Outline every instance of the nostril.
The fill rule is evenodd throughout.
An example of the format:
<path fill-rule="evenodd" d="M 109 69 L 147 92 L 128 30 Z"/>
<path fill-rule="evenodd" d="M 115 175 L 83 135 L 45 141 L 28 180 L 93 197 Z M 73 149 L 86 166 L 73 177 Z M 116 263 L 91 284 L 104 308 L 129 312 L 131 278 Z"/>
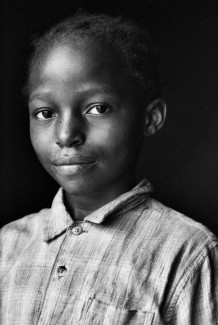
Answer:
<path fill-rule="evenodd" d="M 73 130 L 75 131 L 70 130 L 70 131 L 59 132 L 57 135 L 56 142 L 60 147 L 68 147 L 77 146 L 83 144 L 85 140 L 85 134 L 80 130 Z"/>
<path fill-rule="evenodd" d="M 77 146 L 81 144 L 85 141 L 85 125 L 80 115 L 75 115 L 75 113 L 73 109 L 66 109 L 60 115 L 55 127 L 56 133 L 56 142 L 59 146 L 64 147 Z"/>

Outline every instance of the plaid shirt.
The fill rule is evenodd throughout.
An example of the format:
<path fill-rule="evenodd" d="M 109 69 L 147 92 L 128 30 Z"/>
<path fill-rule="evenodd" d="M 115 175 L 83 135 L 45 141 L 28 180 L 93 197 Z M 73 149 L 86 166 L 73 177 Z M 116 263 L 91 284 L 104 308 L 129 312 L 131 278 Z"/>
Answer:
<path fill-rule="evenodd" d="M 63 189 L 59 190 L 50 209 L 45 209 L 38 213 L 25 217 L 2 228 L 0 238 L 0 325 L 64 325 L 68 324 L 123 325 L 135 324 L 154 325 L 169 324 L 178 325 L 218 325 L 218 240 L 204 226 L 166 207 L 149 197 L 150 186 L 145 180 L 128 193 L 124 194 L 86 217 L 83 222 L 74 222 L 67 212 L 63 203 Z"/>

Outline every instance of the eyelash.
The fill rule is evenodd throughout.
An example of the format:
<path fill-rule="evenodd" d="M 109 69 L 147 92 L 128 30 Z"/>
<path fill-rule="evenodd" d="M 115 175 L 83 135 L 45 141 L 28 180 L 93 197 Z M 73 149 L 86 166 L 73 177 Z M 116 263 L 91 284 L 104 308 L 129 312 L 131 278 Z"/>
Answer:
<path fill-rule="evenodd" d="M 97 104 L 88 109 L 86 112 L 87 115 L 95 115 L 95 116 L 99 115 L 103 115 L 107 113 L 112 109 L 106 105 L 102 104 Z M 56 114 L 51 110 L 46 108 L 40 110 L 33 114 L 39 120 L 49 120 L 55 117 Z M 98 108 L 105 108 L 106 111 L 102 113 L 100 112 L 94 113 L 96 114 L 90 113 L 90 111 L 95 109 L 96 110 Z M 50 112 L 53 116 L 49 117 L 39 117 L 39 114 L 42 114 L 46 112 Z"/>
<path fill-rule="evenodd" d="M 96 105 L 95 105 L 88 109 L 89 110 L 85 113 L 92 115 L 101 115 L 105 114 L 112 109 L 106 105 L 102 104 L 98 104 Z M 100 113 L 99 112 L 96 114 L 90 114 L 90 111 L 94 109 L 95 109 L 98 108 L 105 108 L 106 110 L 106 112 Z"/>
<path fill-rule="evenodd" d="M 42 110 L 38 111 L 34 114 L 37 119 L 40 120 L 48 120 L 53 118 L 55 116 L 49 117 L 45 118 L 47 117 L 44 117 L 40 118 L 39 115 L 40 114 L 44 113 L 45 112 L 49 112 L 53 115 L 55 115 L 55 114 L 52 110 L 48 109 L 40 109 Z"/>

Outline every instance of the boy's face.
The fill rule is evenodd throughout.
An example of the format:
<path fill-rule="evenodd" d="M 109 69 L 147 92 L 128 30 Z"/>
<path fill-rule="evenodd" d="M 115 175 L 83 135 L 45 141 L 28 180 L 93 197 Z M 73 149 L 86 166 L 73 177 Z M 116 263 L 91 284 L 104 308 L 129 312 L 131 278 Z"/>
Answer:
<path fill-rule="evenodd" d="M 122 71 L 120 62 L 110 50 L 91 45 L 82 44 L 72 47 L 64 45 L 53 48 L 47 54 L 31 75 L 29 107 L 30 117 L 30 132 L 32 144 L 41 163 L 51 176 L 70 194 L 81 195 L 93 193 L 125 184 L 133 178 L 136 163 L 144 133 L 144 124 L 145 114 L 143 109 L 139 107 L 136 94 L 130 81 Z"/>

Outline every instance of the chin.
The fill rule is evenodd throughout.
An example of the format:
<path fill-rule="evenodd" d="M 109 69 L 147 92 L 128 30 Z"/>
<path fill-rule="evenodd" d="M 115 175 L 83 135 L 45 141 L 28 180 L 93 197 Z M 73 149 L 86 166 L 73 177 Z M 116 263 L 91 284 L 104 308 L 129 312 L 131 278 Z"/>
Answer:
<path fill-rule="evenodd" d="M 93 181 L 91 182 L 83 179 L 81 180 L 76 179 L 74 180 L 73 180 L 66 182 L 59 183 L 68 194 L 73 195 L 88 195 L 93 193 L 97 184 Z"/>

